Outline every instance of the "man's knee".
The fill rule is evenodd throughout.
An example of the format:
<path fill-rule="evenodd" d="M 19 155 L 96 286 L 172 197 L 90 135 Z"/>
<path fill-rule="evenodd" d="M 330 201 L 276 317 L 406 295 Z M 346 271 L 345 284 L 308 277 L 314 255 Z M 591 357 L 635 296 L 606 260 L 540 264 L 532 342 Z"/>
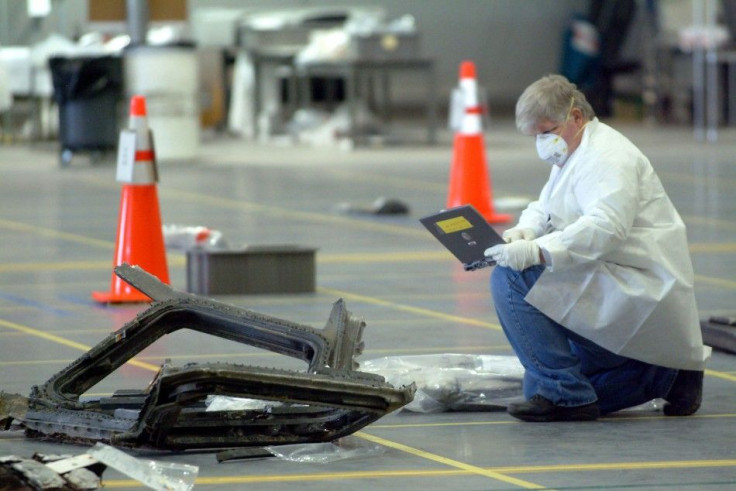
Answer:
<path fill-rule="evenodd" d="M 513 280 L 510 276 L 519 273 L 507 267 L 496 266 L 491 274 L 490 283 L 491 295 L 495 303 L 502 302 L 507 302 L 511 293 L 511 284 Z"/>
<path fill-rule="evenodd" d="M 496 266 L 491 273 L 490 280 L 490 284 L 492 291 L 496 291 L 501 288 L 508 284 L 507 276 L 509 269 L 504 267 Z"/>
<path fill-rule="evenodd" d="M 495 266 L 491 274 L 491 286 L 493 287 L 502 285 L 506 285 L 508 282 L 508 275 L 515 272 L 507 267 L 499 266 Z"/>
<path fill-rule="evenodd" d="M 522 273 L 507 267 L 500 266 L 496 265 L 491 274 L 491 289 L 508 289 L 513 284 L 518 282 L 519 277 Z"/>

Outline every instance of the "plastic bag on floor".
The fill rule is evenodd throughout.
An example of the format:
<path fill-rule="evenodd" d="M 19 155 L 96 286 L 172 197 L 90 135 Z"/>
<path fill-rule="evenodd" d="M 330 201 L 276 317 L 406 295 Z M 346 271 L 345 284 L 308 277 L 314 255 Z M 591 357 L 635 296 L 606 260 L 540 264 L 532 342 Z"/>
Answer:
<path fill-rule="evenodd" d="M 367 441 L 357 437 L 345 437 L 332 442 L 322 443 L 284 445 L 263 447 L 270 453 L 283 460 L 302 463 L 317 463 L 324 464 L 342 460 L 375 456 L 385 452 L 385 447 Z"/>
<path fill-rule="evenodd" d="M 349 137 L 353 134 L 360 137 L 377 136 L 382 133 L 381 123 L 363 100 L 357 100 L 355 108 L 354 121 L 351 117 L 349 104 L 345 103 L 339 105 L 326 119 L 324 114 L 316 112 L 298 113 L 288 125 L 293 136 L 298 142 L 316 146 L 337 146 L 350 141 Z"/>
<path fill-rule="evenodd" d="M 435 354 L 425 355 L 387 357 L 361 362 L 360 371 L 379 374 L 394 386 L 401 386 L 416 382 L 417 390 L 413 401 L 403 408 L 409 411 L 427 413 L 450 411 L 484 411 L 505 409 L 509 401 L 522 396 L 523 367 L 515 356 L 470 355 L 466 354 Z"/>
<path fill-rule="evenodd" d="M 222 233 L 217 230 L 213 230 L 203 226 L 165 225 L 163 227 L 163 235 L 166 249 L 185 250 L 197 249 L 214 250 L 223 250 L 228 249 L 228 244 Z"/>
<path fill-rule="evenodd" d="M 640 405 L 634 406 L 621 411 L 646 412 L 650 411 L 653 412 L 661 412 L 666 402 L 664 399 L 654 399 Z"/>
<path fill-rule="evenodd" d="M 87 452 L 100 462 L 144 484 L 152 489 L 160 491 L 188 491 L 193 488 L 199 468 L 195 466 L 142 459 L 138 459 L 105 444 L 98 443 Z"/>

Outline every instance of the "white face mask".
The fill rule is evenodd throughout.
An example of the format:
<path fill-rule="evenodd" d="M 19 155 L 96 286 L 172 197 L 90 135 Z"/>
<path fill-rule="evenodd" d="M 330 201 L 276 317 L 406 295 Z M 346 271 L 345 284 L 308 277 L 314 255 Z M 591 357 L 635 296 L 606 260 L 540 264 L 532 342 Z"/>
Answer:
<path fill-rule="evenodd" d="M 536 136 L 536 146 L 539 157 L 543 160 L 553 165 L 562 166 L 566 161 L 568 157 L 568 146 L 565 140 L 559 135 L 552 133 L 542 133 L 537 135 Z"/>

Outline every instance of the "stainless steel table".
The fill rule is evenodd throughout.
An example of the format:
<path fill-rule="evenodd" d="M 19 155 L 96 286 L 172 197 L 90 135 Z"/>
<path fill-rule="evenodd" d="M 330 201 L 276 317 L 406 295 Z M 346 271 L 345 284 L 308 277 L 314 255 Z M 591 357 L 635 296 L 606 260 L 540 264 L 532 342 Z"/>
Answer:
<path fill-rule="evenodd" d="M 362 89 L 366 81 L 372 81 L 374 76 L 379 80 L 381 97 L 380 104 L 380 115 L 384 121 L 388 121 L 392 115 L 391 86 L 391 77 L 400 72 L 412 72 L 422 74 L 422 83 L 418 85 L 425 95 L 425 112 L 427 131 L 427 142 L 433 145 L 436 141 L 437 110 L 436 105 L 436 86 L 433 60 L 428 58 L 417 58 L 413 59 L 373 59 L 334 61 L 325 61 L 295 64 L 294 68 L 299 89 L 299 103 L 302 107 L 309 102 L 309 77 L 339 77 L 345 80 L 345 98 L 349 107 L 350 121 L 350 138 L 356 143 L 360 136 L 356 131 L 357 107 L 359 99 L 366 96 Z"/>

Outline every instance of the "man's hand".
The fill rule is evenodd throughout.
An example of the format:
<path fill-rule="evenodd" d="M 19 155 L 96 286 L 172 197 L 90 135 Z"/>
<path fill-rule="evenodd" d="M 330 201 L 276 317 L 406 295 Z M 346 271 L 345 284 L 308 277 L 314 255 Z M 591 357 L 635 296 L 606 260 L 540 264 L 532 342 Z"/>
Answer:
<path fill-rule="evenodd" d="M 529 240 L 519 239 L 507 244 L 499 244 L 485 250 L 484 255 L 493 260 L 499 265 L 520 271 L 542 263 L 540 247 L 534 242 Z"/>
<path fill-rule="evenodd" d="M 532 240 L 536 238 L 536 234 L 534 230 L 530 228 L 518 228 L 514 227 L 507 230 L 503 232 L 502 237 L 507 243 L 510 243 L 519 240 Z"/>

